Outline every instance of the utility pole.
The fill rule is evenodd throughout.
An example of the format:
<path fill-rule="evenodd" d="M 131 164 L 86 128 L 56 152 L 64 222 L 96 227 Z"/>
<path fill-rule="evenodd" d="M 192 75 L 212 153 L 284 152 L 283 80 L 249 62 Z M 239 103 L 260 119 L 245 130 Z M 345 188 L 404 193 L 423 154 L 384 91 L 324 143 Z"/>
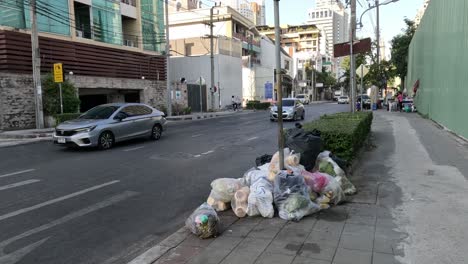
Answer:
<path fill-rule="evenodd" d="M 377 50 L 377 62 L 379 73 L 380 76 L 380 23 L 379 0 L 375 0 L 376 12 L 376 21 L 377 19 L 376 28 L 376 32 Z"/>
<path fill-rule="evenodd" d="M 40 55 L 37 26 L 36 1 L 37 0 L 30 0 L 31 14 L 31 18 L 32 22 L 31 29 L 31 40 L 32 58 L 32 62 L 33 80 L 34 86 L 35 104 L 36 128 L 40 129 L 44 128 L 43 106 L 42 103 L 42 92 L 40 70 L 41 63 L 40 60 Z"/>
<path fill-rule="evenodd" d="M 281 38 L 280 22 L 279 11 L 279 0 L 274 0 L 274 13 L 275 35 L 275 45 L 276 67 L 277 94 L 277 102 L 278 124 L 278 140 L 279 162 L 279 166 L 280 170 L 284 170 L 284 141 L 283 134 L 282 101 L 282 86 L 281 63 L 281 42 L 280 44 Z"/>
<path fill-rule="evenodd" d="M 350 103 L 351 112 L 355 113 L 355 100 L 356 102 L 355 95 L 356 97 L 355 91 L 356 83 L 355 60 L 355 56 L 353 52 L 353 48 L 355 36 L 356 28 L 356 0 L 351 0 L 351 11 L 350 32 L 350 78 L 351 100 L 351 105 Z"/>
<path fill-rule="evenodd" d="M 210 12 L 210 59 L 211 73 L 210 77 L 211 77 L 210 81 L 211 101 L 211 108 L 214 109 L 215 107 L 214 89 L 214 85 L 215 81 L 214 78 L 214 42 L 213 37 L 214 39 L 213 32 L 213 26 L 214 28 L 213 22 L 213 18 L 214 8 L 216 7 L 216 3 L 215 5 L 211 7 Z"/>
<path fill-rule="evenodd" d="M 170 26 L 169 21 L 169 10 L 168 8 L 169 4 L 169 0 L 165 0 L 165 10 L 166 30 L 166 50 L 165 48 L 166 56 L 166 76 L 167 96 L 167 115 L 170 116 L 172 115 L 172 95 L 170 77 L 169 75 L 170 71 L 170 45 L 169 30 Z"/>

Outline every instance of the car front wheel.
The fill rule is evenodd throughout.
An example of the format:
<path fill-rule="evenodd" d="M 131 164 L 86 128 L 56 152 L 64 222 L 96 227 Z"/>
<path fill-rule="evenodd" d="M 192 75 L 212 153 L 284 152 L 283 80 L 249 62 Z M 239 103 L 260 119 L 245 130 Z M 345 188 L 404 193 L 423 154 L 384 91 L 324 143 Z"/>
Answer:
<path fill-rule="evenodd" d="M 162 129 L 160 125 L 157 124 L 153 126 L 151 134 L 151 139 L 155 140 L 159 140 L 161 138 L 162 134 Z"/>
<path fill-rule="evenodd" d="M 98 141 L 98 145 L 99 149 L 105 150 L 108 149 L 112 148 L 112 147 L 114 144 L 114 137 L 112 133 L 108 131 L 106 131 L 100 134 Z"/>

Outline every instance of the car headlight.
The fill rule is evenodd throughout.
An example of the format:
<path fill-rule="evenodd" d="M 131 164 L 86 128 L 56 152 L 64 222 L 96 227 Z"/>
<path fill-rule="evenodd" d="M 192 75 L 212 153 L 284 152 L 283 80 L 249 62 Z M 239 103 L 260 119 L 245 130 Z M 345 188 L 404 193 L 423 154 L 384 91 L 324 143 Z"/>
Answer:
<path fill-rule="evenodd" d="M 90 126 L 92 127 L 88 127 L 76 129 L 74 131 L 77 133 L 86 133 L 91 131 L 97 127 L 95 126 Z"/>

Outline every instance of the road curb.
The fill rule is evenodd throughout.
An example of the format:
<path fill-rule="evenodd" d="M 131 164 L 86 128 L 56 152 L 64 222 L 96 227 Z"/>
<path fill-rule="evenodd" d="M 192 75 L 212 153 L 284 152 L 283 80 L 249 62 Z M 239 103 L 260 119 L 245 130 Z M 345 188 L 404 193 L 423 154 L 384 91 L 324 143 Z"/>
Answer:
<path fill-rule="evenodd" d="M 26 134 L 9 134 L 1 133 L 0 135 L 0 139 L 32 139 L 47 138 L 51 138 L 53 134 L 54 133 L 44 133 Z"/>

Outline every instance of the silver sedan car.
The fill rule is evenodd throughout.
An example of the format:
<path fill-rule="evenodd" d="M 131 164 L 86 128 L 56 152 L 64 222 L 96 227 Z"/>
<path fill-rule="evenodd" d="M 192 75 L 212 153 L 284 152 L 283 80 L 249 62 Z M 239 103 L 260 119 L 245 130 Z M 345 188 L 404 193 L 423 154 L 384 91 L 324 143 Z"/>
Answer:
<path fill-rule="evenodd" d="M 284 120 L 290 120 L 294 121 L 298 119 L 299 118 L 302 120 L 306 119 L 305 118 L 305 110 L 303 105 L 299 99 L 295 98 L 286 98 L 282 100 L 282 105 L 283 111 L 282 116 Z M 277 120 L 278 116 L 278 110 L 276 105 L 270 108 L 270 121 L 274 121 Z"/>
<path fill-rule="evenodd" d="M 54 143 L 65 146 L 92 147 L 98 147 L 101 149 L 109 149 L 117 142 L 140 137 L 147 137 L 156 140 L 160 139 L 166 123 L 163 113 L 147 105 L 132 103 L 114 103 L 96 106 L 83 114 L 76 119 L 64 122 L 58 125 L 53 136 Z"/>

